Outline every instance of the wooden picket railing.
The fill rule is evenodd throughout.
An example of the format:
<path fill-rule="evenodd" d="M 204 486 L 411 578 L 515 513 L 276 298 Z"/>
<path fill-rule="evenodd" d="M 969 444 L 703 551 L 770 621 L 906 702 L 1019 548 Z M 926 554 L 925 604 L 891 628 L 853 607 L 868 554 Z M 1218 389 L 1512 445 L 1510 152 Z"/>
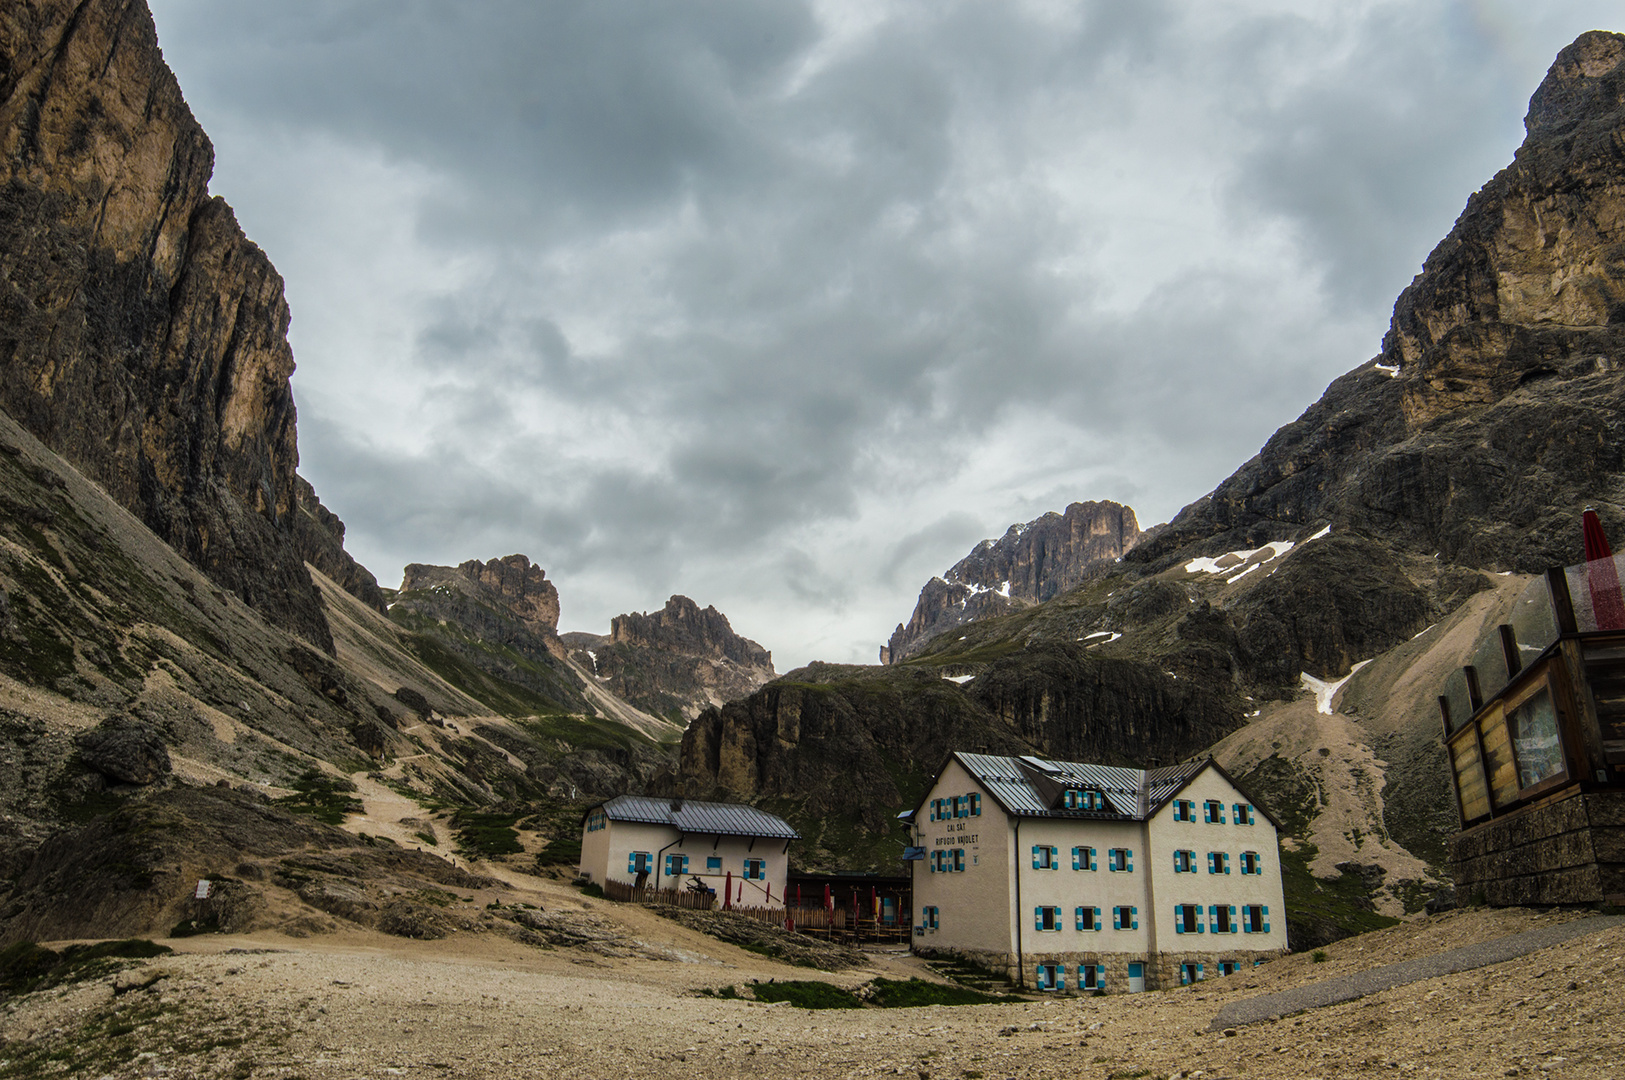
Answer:
<path fill-rule="evenodd" d="M 831 910 L 824 907 L 775 907 L 734 905 L 726 911 L 764 924 L 830 939 L 908 940 L 908 926 L 879 923 L 866 911 L 860 911 L 855 919 L 845 906 Z M 716 894 L 695 892 L 684 889 L 639 889 L 630 884 L 611 879 L 603 884 L 605 897 L 618 902 L 670 906 L 694 910 L 724 910 Z"/>

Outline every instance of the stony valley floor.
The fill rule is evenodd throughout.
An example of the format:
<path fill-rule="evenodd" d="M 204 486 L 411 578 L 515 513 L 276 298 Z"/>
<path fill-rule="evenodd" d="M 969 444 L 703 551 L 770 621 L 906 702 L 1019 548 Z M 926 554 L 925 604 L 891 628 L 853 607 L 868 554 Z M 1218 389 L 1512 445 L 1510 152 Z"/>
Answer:
<path fill-rule="evenodd" d="M 900 1076 L 927 1078 L 1151 1077 L 1538 1076 L 1604 1078 L 1625 1075 L 1625 927 L 1612 927 L 1510 962 L 1404 986 L 1345 1004 L 1224 1032 L 1207 1029 L 1223 1003 L 1575 918 L 1574 914 L 1474 910 L 1423 919 L 1328 947 L 1324 962 L 1292 955 L 1250 972 L 1173 991 L 1100 998 L 1059 998 L 1008 1005 L 812 1011 L 786 1005 L 700 996 L 702 991 L 776 980 L 817 978 L 850 988 L 878 976 L 930 975 L 918 960 L 900 951 L 874 953 L 871 968 L 834 975 L 780 965 L 639 910 L 578 897 L 573 890 L 538 882 L 530 897 L 618 922 L 629 950 L 536 949 L 493 935 L 463 934 L 430 943 L 352 932 L 297 939 L 274 935 L 194 938 L 171 942 L 178 953 L 132 966 L 116 975 L 14 999 L 0 1018 L 0 1078 L 63 1076 L 213 1078 L 577 1078 L 702 1076 L 709 1078 Z"/>

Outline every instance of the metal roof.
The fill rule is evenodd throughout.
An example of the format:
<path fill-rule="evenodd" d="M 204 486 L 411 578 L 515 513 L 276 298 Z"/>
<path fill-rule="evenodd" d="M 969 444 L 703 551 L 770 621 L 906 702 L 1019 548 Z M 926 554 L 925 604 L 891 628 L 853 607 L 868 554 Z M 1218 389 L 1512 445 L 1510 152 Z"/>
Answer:
<path fill-rule="evenodd" d="M 621 795 L 602 803 L 602 808 L 610 820 L 666 825 L 690 834 L 729 835 L 787 839 L 800 839 L 799 834 L 781 818 L 742 804 L 721 803 L 630 795 Z"/>
<path fill-rule="evenodd" d="M 1204 760 L 1149 770 L 1092 764 L 1008 757 L 957 752 L 953 755 L 1010 814 L 1059 818 L 1141 820 L 1150 817 L 1209 762 Z M 1111 809 L 1106 811 L 1065 810 L 1051 807 L 1032 782 L 1023 765 L 1046 776 L 1047 780 L 1067 786 L 1102 791 Z"/>

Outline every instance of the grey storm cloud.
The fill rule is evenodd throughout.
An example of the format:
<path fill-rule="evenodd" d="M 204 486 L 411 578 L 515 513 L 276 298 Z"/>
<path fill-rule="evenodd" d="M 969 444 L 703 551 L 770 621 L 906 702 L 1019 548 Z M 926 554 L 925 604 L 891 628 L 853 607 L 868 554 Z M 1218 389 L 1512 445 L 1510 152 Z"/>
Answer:
<path fill-rule="evenodd" d="M 784 662 L 866 659 L 911 607 L 916 589 L 984 537 L 1076 499 L 1117 498 L 1162 521 L 1234 469 L 1338 375 L 1376 353 L 1390 305 L 1473 191 L 1511 158 L 1526 100 L 1558 48 L 1612 14 L 1603 4 L 1419 3 L 885 3 L 878 0 L 620 3 L 152 0 L 162 47 L 217 148 L 215 185 L 284 273 L 293 310 L 303 471 L 348 525 L 350 548 L 388 583 L 405 561 L 451 562 L 524 550 L 559 581 L 566 625 L 594 629 L 679 590 L 720 608 Z"/>

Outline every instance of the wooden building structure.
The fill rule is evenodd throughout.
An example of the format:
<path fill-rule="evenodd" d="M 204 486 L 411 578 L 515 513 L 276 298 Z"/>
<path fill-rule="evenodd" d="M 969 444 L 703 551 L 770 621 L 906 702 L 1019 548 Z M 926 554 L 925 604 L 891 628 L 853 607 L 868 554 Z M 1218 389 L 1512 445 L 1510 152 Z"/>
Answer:
<path fill-rule="evenodd" d="M 1452 673 L 1439 700 L 1461 829 L 1451 843 L 1452 871 L 1462 898 L 1480 898 L 1493 905 L 1625 903 L 1625 609 L 1619 583 L 1625 567 L 1611 555 L 1565 568 L 1553 568 L 1531 582 L 1515 604 L 1508 620 L 1480 638 L 1468 665 Z"/>

